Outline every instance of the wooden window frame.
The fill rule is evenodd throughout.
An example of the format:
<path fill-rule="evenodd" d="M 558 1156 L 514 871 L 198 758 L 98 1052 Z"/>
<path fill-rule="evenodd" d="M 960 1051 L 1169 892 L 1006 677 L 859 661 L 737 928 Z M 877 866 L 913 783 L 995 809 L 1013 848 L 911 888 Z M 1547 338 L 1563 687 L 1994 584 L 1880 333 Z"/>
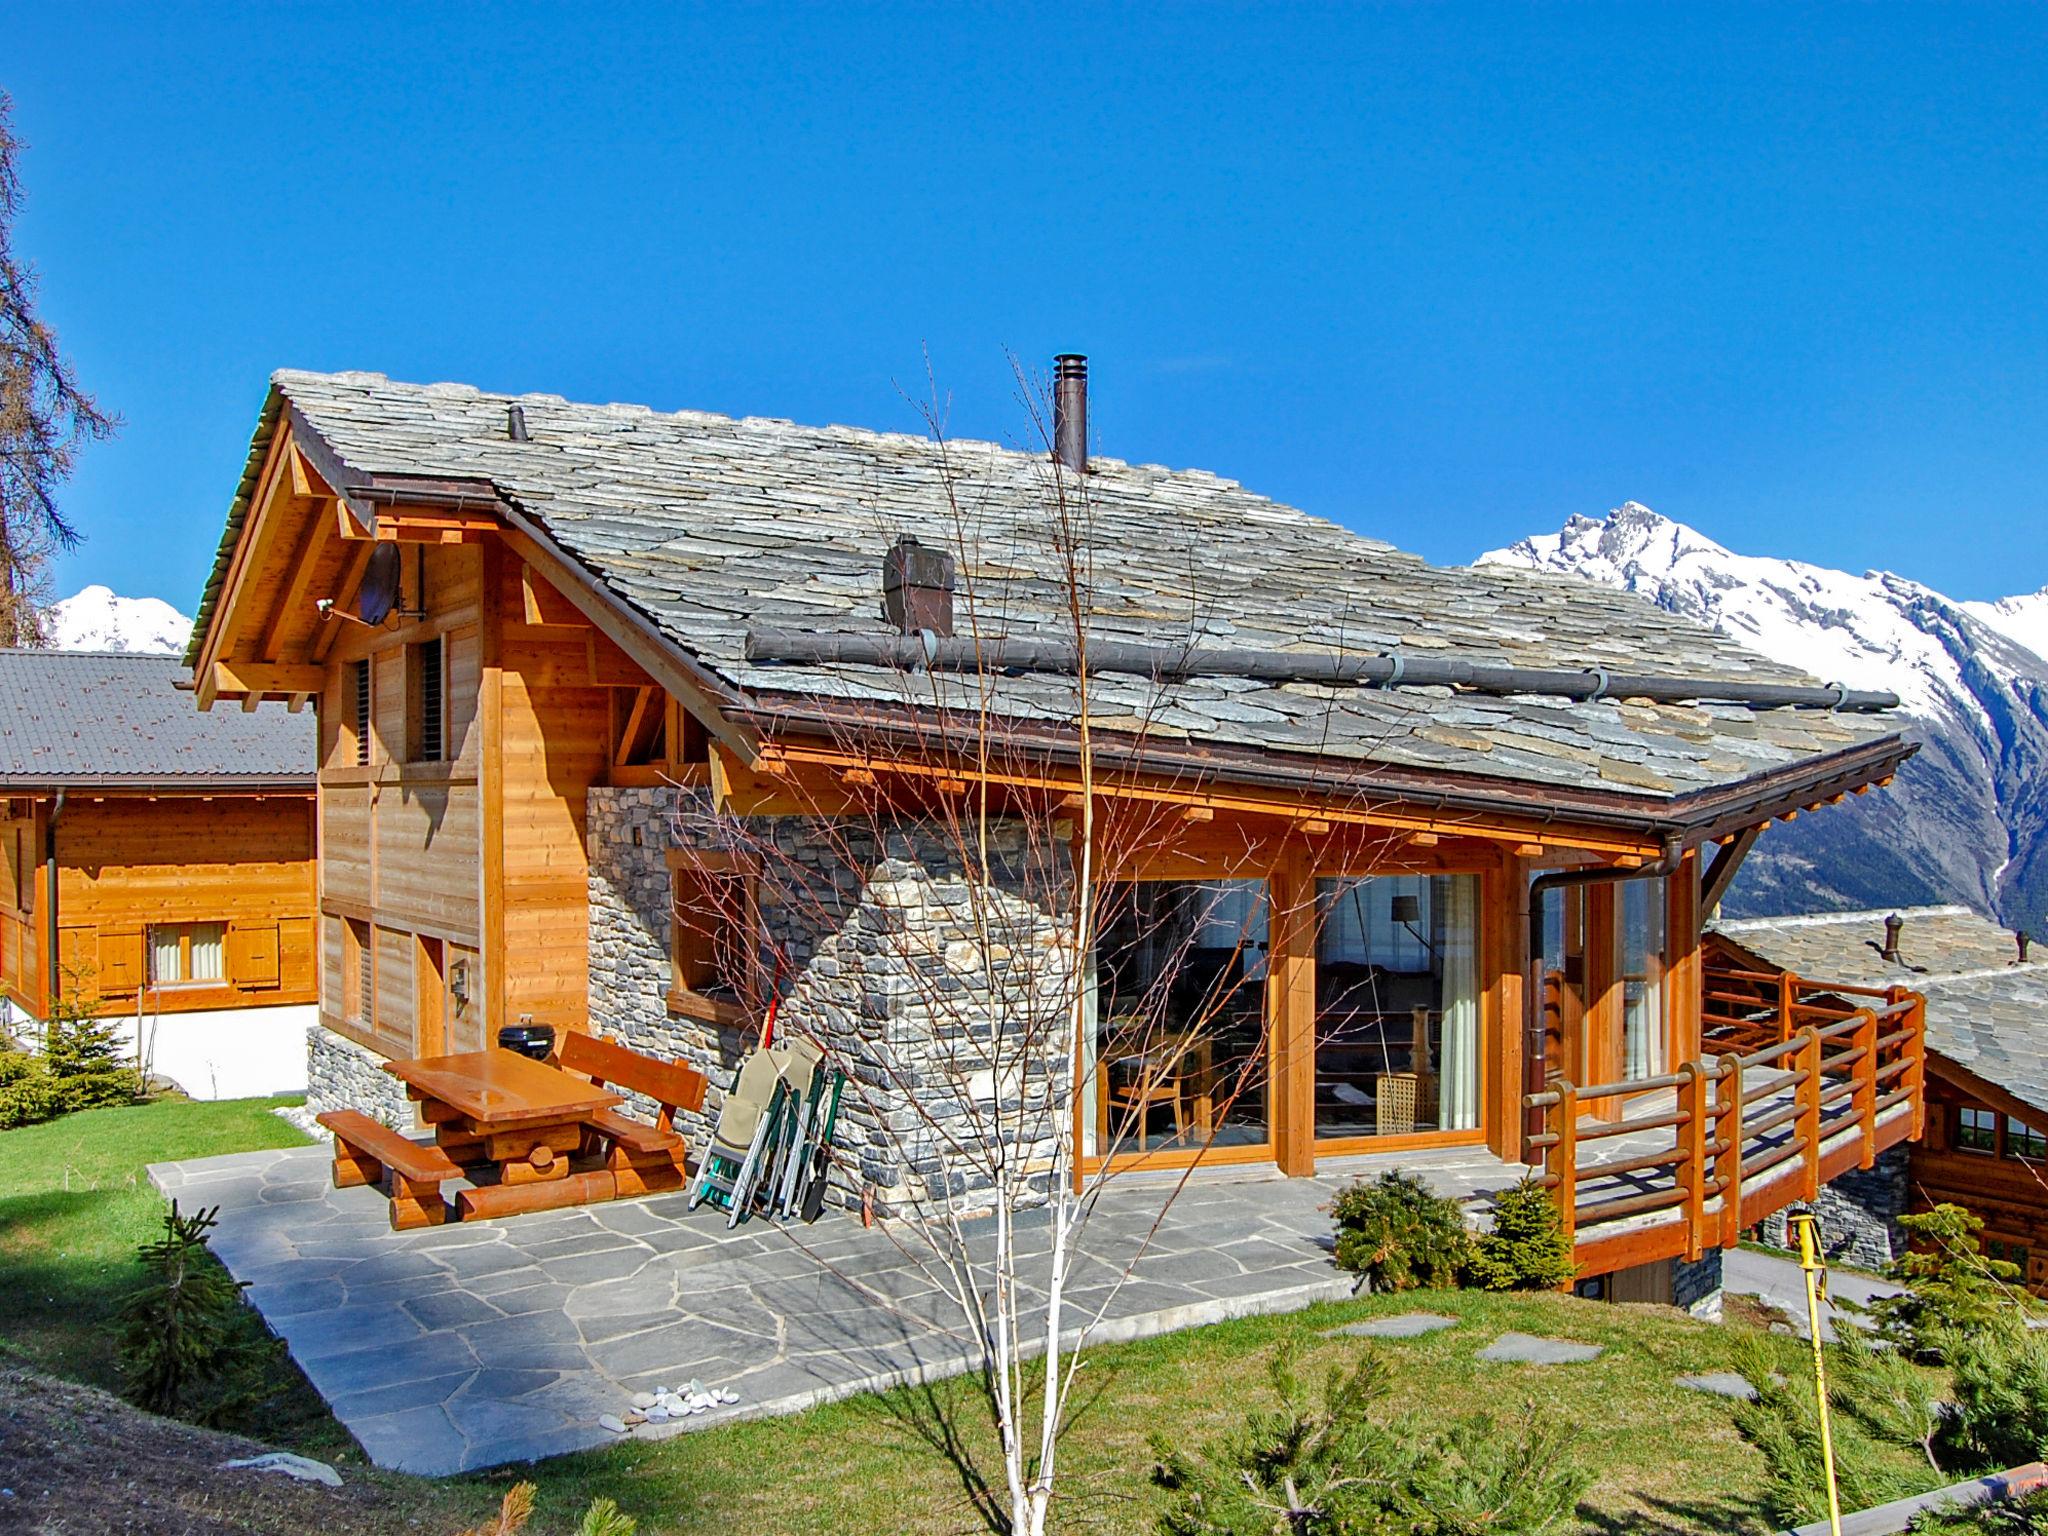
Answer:
<path fill-rule="evenodd" d="M 228 965 L 228 923 L 224 920 L 197 920 L 146 924 L 143 933 L 143 953 L 150 989 L 158 991 L 231 988 L 234 984 Z M 220 929 L 221 976 L 198 978 L 191 975 L 193 931 L 201 926 Z M 178 934 L 179 975 L 168 979 L 158 976 L 154 971 L 158 934 L 174 932 Z"/>
<path fill-rule="evenodd" d="M 2010 1114 L 2000 1116 L 1998 1136 L 2000 1155 L 2024 1162 L 2048 1162 L 2048 1137 Z M 2041 1148 L 2037 1151 L 2020 1151 L 2013 1149 L 2016 1136 L 2023 1143 L 2036 1143 Z"/>
<path fill-rule="evenodd" d="M 1957 1105 L 1952 1129 L 1953 1145 L 1957 1151 L 1975 1156 L 1993 1157 L 2001 1155 L 2003 1146 L 2002 1117 L 1995 1111 L 1980 1105 Z M 1990 1122 L 1991 1145 L 1987 1146 L 1972 1145 L 1966 1136 L 1966 1115 L 1988 1115 Z"/>
<path fill-rule="evenodd" d="M 410 764 L 442 763 L 448 761 L 448 662 L 446 636 L 436 633 L 406 645 L 406 761 Z M 435 674 L 436 700 L 431 721 L 427 709 L 427 679 L 430 667 Z M 429 724 L 434 738 L 429 741 Z"/>
<path fill-rule="evenodd" d="M 750 855 L 728 851 L 671 849 L 665 855 L 670 878 L 670 917 L 668 943 L 670 978 L 665 1000 L 670 1015 L 693 1018 L 723 1027 L 738 1027 L 751 1021 L 748 1006 L 684 984 L 681 963 L 686 933 L 696 932 L 686 921 L 678 887 L 680 879 L 731 881 L 737 885 L 740 911 L 738 921 L 745 947 L 747 974 L 732 979 L 741 996 L 750 998 L 759 992 L 759 940 L 761 933 L 759 895 L 759 862 Z"/>

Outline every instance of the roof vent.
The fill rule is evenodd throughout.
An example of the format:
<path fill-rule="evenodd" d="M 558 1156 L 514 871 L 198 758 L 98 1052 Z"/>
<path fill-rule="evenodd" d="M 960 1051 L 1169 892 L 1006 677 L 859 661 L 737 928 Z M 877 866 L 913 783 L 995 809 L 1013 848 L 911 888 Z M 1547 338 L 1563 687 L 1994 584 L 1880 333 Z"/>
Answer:
<path fill-rule="evenodd" d="M 2016 931 L 2014 935 L 2017 948 L 2017 963 L 2022 965 L 2029 964 L 2029 953 L 2032 940 L 2032 935 L 2026 930 L 2022 929 Z"/>
<path fill-rule="evenodd" d="M 507 436 L 510 441 L 522 443 L 530 441 L 523 405 L 515 402 L 508 405 L 507 412 Z"/>
<path fill-rule="evenodd" d="M 945 638 L 953 635 L 953 593 L 955 585 L 955 563 L 951 554 L 942 549 L 924 546 L 914 537 L 905 533 L 886 553 L 883 570 L 884 615 L 898 633 L 908 636 L 924 630 Z"/>
<path fill-rule="evenodd" d="M 1890 963 L 1899 963 L 1901 959 L 1900 942 L 1905 925 L 1905 919 L 1895 912 L 1884 920 L 1884 942 L 1880 952 L 1881 958 Z"/>
<path fill-rule="evenodd" d="M 1055 356 L 1055 380 L 1053 406 L 1054 458 L 1061 466 L 1076 474 L 1086 473 L 1088 468 L 1088 398 L 1087 359 L 1085 355 L 1068 353 Z"/>

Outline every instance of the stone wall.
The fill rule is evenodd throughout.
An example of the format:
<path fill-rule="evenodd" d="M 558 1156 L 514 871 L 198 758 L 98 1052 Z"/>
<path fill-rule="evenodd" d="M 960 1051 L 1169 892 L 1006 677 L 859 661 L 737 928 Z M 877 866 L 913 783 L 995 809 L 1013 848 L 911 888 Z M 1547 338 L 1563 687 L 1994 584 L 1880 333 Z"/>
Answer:
<path fill-rule="evenodd" d="M 750 821 L 745 831 L 765 872 L 759 887 L 764 975 L 780 975 L 782 1026 L 814 1038 L 849 1075 L 836 1140 L 835 1199 L 852 1206 L 867 1198 L 883 1216 L 936 1196 L 965 1211 L 982 1207 L 996 1153 L 1043 1173 L 1053 1155 L 1072 1076 L 1055 1022 L 1064 1012 L 1073 974 L 1057 909 L 1068 873 L 1063 843 L 1054 861 L 1020 824 L 992 828 L 989 883 L 971 884 L 954 847 L 930 828 L 782 819 Z M 668 849 L 729 847 L 733 829 L 720 823 L 699 790 L 593 789 L 589 801 L 591 1023 L 640 1050 L 698 1067 L 711 1083 L 704 1112 L 685 1126 L 693 1146 L 700 1146 L 754 1029 L 724 1027 L 668 1011 L 670 901 Z"/>
<path fill-rule="evenodd" d="M 1907 1209 L 1909 1144 L 1900 1144 L 1880 1154 L 1871 1170 L 1853 1169 L 1824 1185 L 1810 1207 L 1818 1216 L 1828 1259 L 1875 1271 L 1883 1271 L 1907 1247 L 1898 1219 Z M 1787 1210 L 1772 1215 L 1762 1224 L 1764 1241 L 1779 1248 L 1791 1248 Z"/>
<path fill-rule="evenodd" d="M 1715 1322 L 1721 1321 L 1723 1306 L 1723 1251 L 1715 1247 L 1706 1251 L 1698 1261 L 1672 1260 L 1672 1303 L 1696 1317 Z"/>
<path fill-rule="evenodd" d="M 382 1069 L 384 1057 L 316 1023 L 307 1032 L 307 1108 L 314 1113 L 346 1108 L 358 1109 L 396 1130 L 411 1131 L 417 1120 L 415 1109 L 400 1081 Z"/>

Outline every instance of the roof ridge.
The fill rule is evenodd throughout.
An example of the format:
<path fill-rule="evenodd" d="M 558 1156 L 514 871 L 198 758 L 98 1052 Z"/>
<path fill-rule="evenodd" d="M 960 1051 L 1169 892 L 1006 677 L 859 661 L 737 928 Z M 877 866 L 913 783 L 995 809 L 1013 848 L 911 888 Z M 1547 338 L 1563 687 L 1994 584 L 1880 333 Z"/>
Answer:
<path fill-rule="evenodd" d="M 1942 916 L 1974 916 L 2004 932 L 1996 920 L 1964 904 L 1951 903 L 1909 907 L 1883 907 L 1840 912 L 1795 914 L 1722 920 L 1711 925 L 1717 930 L 1727 932 L 1753 931 L 1765 927 L 1814 927 L 1873 920 L 1882 921 L 1893 914 L 1904 918 Z"/>

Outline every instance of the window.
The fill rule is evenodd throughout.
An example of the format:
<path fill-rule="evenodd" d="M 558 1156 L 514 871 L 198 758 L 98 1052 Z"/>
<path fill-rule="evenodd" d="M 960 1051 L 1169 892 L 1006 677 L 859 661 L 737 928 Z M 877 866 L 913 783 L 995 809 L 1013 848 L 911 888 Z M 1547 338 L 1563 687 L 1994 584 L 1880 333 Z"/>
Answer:
<path fill-rule="evenodd" d="M 1983 1242 L 1983 1252 L 1991 1259 L 2012 1264 L 2020 1270 L 2023 1279 L 2028 1268 L 2029 1250 L 2026 1245 L 1995 1238 L 1985 1238 Z"/>
<path fill-rule="evenodd" d="M 369 766 L 372 723 L 372 699 L 371 662 L 367 659 L 351 662 L 349 669 L 352 699 L 351 725 L 354 737 L 354 761 L 359 766 Z"/>
<path fill-rule="evenodd" d="M 2005 1120 L 2005 1155 L 2032 1161 L 2048 1160 L 2048 1136 L 2015 1118 L 2008 1116 Z"/>
<path fill-rule="evenodd" d="M 218 922 L 150 926 L 149 932 L 150 980 L 153 985 L 217 984 L 225 981 L 224 958 L 225 924 Z"/>
<path fill-rule="evenodd" d="M 720 1023 L 739 1023 L 756 989 L 758 917 L 754 867 L 744 857 L 727 853 L 672 850 L 668 856 L 672 887 L 670 1010 Z"/>
<path fill-rule="evenodd" d="M 439 636 L 408 646 L 409 691 L 408 760 L 414 762 L 437 762 L 443 759 L 445 742 L 445 685 L 444 642 Z"/>
<path fill-rule="evenodd" d="M 368 1027 L 375 1022 L 374 955 L 368 923 L 354 919 L 345 919 L 343 926 L 343 961 L 340 985 L 343 1015 L 348 1021 Z"/>
<path fill-rule="evenodd" d="M 1665 1065 L 1662 978 L 1665 939 L 1664 882 L 1640 879 L 1623 882 L 1619 888 L 1621 957 L 1619 970 L 1623 993 L 1623 1078 L 1629 1081 L 1662 1074 Z"/>
<path fill-rule="evenodd" d="M 1971 1107 L 1959 1108 L 1955 1145 L 1962 1150 L 1991 1153 L 1997 1150 L 1997 1116 L 1990 1110 Z"/>

